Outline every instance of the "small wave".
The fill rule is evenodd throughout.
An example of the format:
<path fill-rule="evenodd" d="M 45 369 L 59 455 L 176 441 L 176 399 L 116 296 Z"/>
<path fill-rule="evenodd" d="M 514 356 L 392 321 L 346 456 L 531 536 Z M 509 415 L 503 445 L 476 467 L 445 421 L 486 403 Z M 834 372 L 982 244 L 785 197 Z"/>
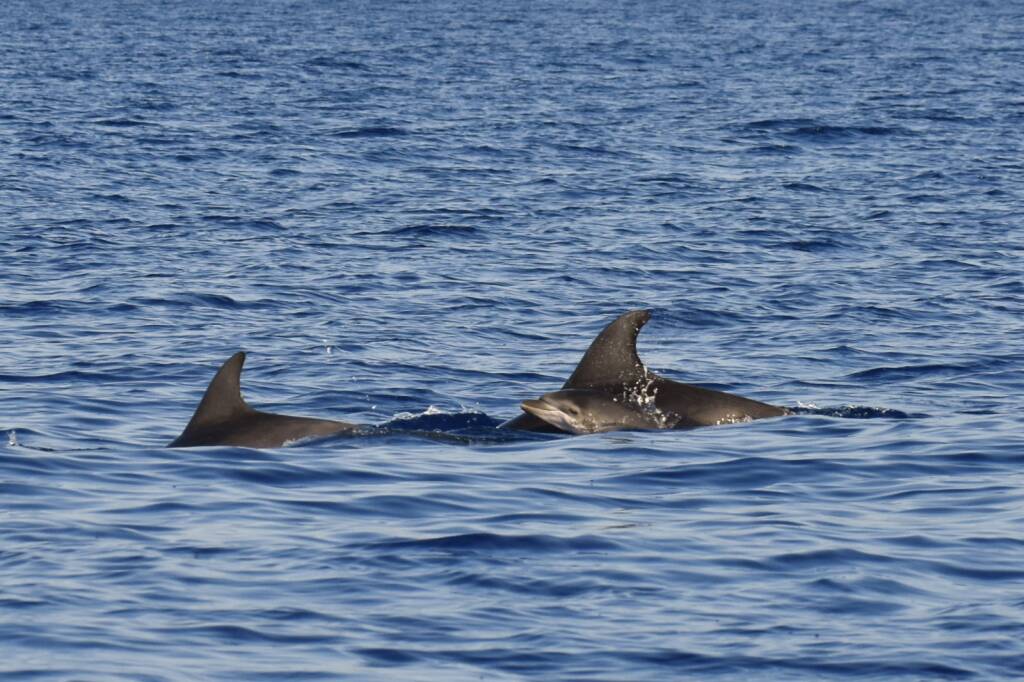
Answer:
<path fill-rule="evenodd" d="M 215 467 L 213 472 L 209 467 L 200 467 L 196 464 L 191 464 L 187 467 L 193 470 L 193 478 L 209 478 L 212 473 L 214 478 L 226 477 L 242 481 L 276 487 L 306 486 L 314 483 L 319 484 L 330 482 L 359 483 L 381 483 L 398 480 L 402 478 L 386 473 L 355 469 L 333 469 L 329 471 L 282 463 L 271 465 L 264 464 L 243 468 L 233 462 Z M 216 448 L 213 452 L 223 452 L 225 448 Z M 229 448 L 228 452 L 237 452 L 237 448 Z M 251 456 L 251 451 L 245 450 L 245 456 Z"/>
<path fill-rule="evenodd" d="M 305 64 L 306 68 L 313 71 L 318 71 L 322 69 L 343 70 L 358 70 L 367 68 L 365 64 L 358 61 L 327 56 L 322 56 L 308 60 Z"/>
<path fill-rule="evenodd" d="M 380 666 L 396 666 L 409 665 L 416 662 L 424 656 L 413 652 L 407 648 L 373 647 L 356 648 L 354 652 L 368 659 L 373 665 Z"/>
<path fill-rule="evenodd" d="M 363 138 L 386 137 L 400 137 L 410 135 L 410 131 L 400 127 L 378 126 L 369 126 L 360 128 L 339 130 L 329 134 L 331 137 L 340 138 Z"/>
<path fill-rule="evenodd" d="M 318 636 L 314 635 L 295 635 L 266 632 L 258 629 L 231 624 L 222 624 L 218 625 L 203 625 L 180 627 L 169 629 L 155 628 L 153 632 L 163 632 L 184 638 L 202 642 L 219 641 L 229 645 L 237 645 L 245 643 L 270 644 L 328 644 L 334 642 L 338 639 L 335 635 Z"/>
<path fill-rule="evenodd" d="M 856 565 L 891 564 L 898 561 L 887 555 L 879 553 L 871 553 L 849 548 L 832 548 L 828 549 L 817 549 L 808 551 L 783 553 L 772 557 L 765 562 L 765 566 L 771 570 L 803 569 L 819 567 L 825 568 L 840 565 L 845 566 Z"/>
<path fill-rule="evenodd" d="M 73 370 L 49 374 L 29 375 L 18 375 L 0 374 L 0 382 L 9 383 L 44 384 L 54 383 L 58 384 L 69 383 L 101 383 L 111 381 L 114 377 L 102 372 L 89 372 Z"/>
<path fill-rule="evenodd" d="M 258 219 L 248 218 L 230 215 L 212 214 L 208 214 L 201 217 L 204 222 L 236 228 L 256 231 L 277 232 L 284 232 L 286 228 L 278 222 L 270 219 Z"/>
<path fill-rule="evenodd" d="M 425 223 L 396 228 L 388 232 L 388 234 L 399 236 L 409 236 L 434 237 L 441 236 L 446 237 L 474 235 L 478 232 L 478 228 L 469 225 L 447 224 L 439 224 Z"/>
<path fill-rule="evenodd" d="M 262 299 L 249 301 L 241 300 L 222 294 L 191 292 L 171 296 L 164 298 L 133 298 L 126 303 L 132 306 L 145 308 L 154 307 L 165 307 L 186 309 L 207 308 L 213 308 L 225 310 L 264 309 L 275 306 L 273 301 Z"/>
<path fill-rule="evenodd" d="M 559 537 L 545 534 L 505 535 L 487 532 L 474 532 L 416 540 L 397 540 L 374 543 L 373 548 L 442 550 L 455 551 L 504 551 L 534 553 L 597 551 L 610 551 L 618 548 L 617 543 L 592 535 L 583 535 L 572 537 Z"/>
<path fill-rule="evenodd" d="M 133 203 L 133 199 L 123 194 L 117 193 L 91 193 L 88 198 L 119 204 L 128 204 Z"/>
<path fill-rule="evenodd" d="M 819 252 L 845 248 L 845 245 L 838 241 L 833 239 L 820 239 L 815 239 L 799 240 L 788 242 L 785 245 L 793 250 L 810 253 L 817 253 Z"/>
<path fill-rule="evenodd" d="M 800 182 L 783 183 L 783 188 L 796 191 L 811 192 L 823 192 L 828 191 L 823 188 L 810 183 Z"/>
<path fill-rule="evenodd" d="M 244 80 L 258 80 L 263 77 L 262 73 L 258 71 L 223 70 L 215 73 L 218 76 L 228 78 Z"/>
<path fill-rule="evenodd" d="M 903 135 L 907 135 L 911 132 L 901 127 L 889 126 L 848 126 L 826 125 L 804 125 L 782 132 L 783 137 L 803 142 L 822 143 L 844 142 L 864 137 L 877 137 Z"/>
<path fill-rule="evenodd" d="M 651 183 L 668 186 L 689 186 L 695 184 L 695 180 L 685 175 L 676 173 L 667 174 L 647 175 L 636 178 L 636 182 L 645 183 Z"/>
<path fill-rule="evenodd" d="M 758 155 L 790 155 L 800 153 L 800 149 L 797 145 L 779 144 L 760 144 L 747 149 L 746 153 Z"/>
<path fill-rule="evenodd" d="M 422 518 L 431 514 L 448 514 L 465 511 L 467 507 L 455 503 L 425 496 L 397 495 L 374 495 L 352 500 L 322 499 L 286 499 L 279 503 L 285 506 L 306 511 L 325 512 L 342 516 L 363 516 L 378 517 L 383 516 L 413 519 Z"/>
<path fill-rule="evenodd" d="M 150 122 L 134 118 L 109 118 L 107 119 L 100 119 L 93 121 L 95 125 L 118 128 L 134 128 L 154 125 Z"/>
<path fill-rule="evenodd" d="M 780 118 L 776 119 L 766 119 L 754 121 L 746 124 L 744 127 L 752 130 L 769 130 L 788 129 L 795 126 L 802 127 L 810 126 L 814 124 L 814 120 L 805 118 Z"/>
<path fill-rule="evenodd" d="M 55 315 L 64 311 L 67 306 L 73 302 L 49 299 L 51 300 L 36 300 L 13 304 L 0 304 L 0 310 L 5 316 L 24 315 L 31 316 L 51 314 Z"/>
<path fill-rule="evenodd" d="M 911 380 L 927 376 L 939 376 L 960 375 L 969 369 L 965 366 L 952 364 L 926 364 L 924 365 L 909 365 L 903 366 L 881 367 L 860 371 L 847 375 L 847 379 L 868 379 L 886 381 L 900 381 Z"/>
<path fill-rule="evenodd" d="M 780 459 L 760 457 L 740 457 L 716 462 L 673 466 L 607 477 L 606 481 L 634 485 L 659 487 L 684 483 L 688 485 L 700 484 L 749 489 L 762 489 L 783 481 L 791 483 L 804 480 L 818 480 L 830 475 L 843 473 L 847 468 L 841 463 L 818 459 Z"/>
<path fill-rule="evenodd" d="M 728 327 L 743 323 L 745 318 L 742 314 L 732 311 L 715 308 L 702 308 L 689 305 L 676 307 L 663 313 L 659 312 L 659 320 L 666 320 L 666 324 L 670 323 L 695 327 Z"/>
<path fill-rule="evenodd" d="M 446 584 L 454 586 L 468 586 L 493 591 L 497 590 L 524 595 L 536 595 L 543 598 L 558 599 L 571 598 L 590 593 L 602 591 L 602 587 L 598 582 L 591 580 L 546 580 L 540 579 L 510 580 L 476 572 L 460 571 L 447 579 Z"/>

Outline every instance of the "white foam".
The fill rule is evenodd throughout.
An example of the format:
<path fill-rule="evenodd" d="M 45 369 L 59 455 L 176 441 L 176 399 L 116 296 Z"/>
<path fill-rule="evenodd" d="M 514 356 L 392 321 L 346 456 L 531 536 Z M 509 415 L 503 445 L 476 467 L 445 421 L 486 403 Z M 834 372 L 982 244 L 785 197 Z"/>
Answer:
<path fill-rule="evenodd" d="M 627 401 L 637 408 L 655 419 L 662 428 L 672 428 L 678 421 L 678 416 L 670 413 L 663 413 L 656 405 L 657 390 L 654 386 L 656 377 L 647 367 L 640 365 L 645 377 L 626 393 Z"/>
<path fill-rule="evenodd" d="M 410 420 L 426 416 L 431 416 L 443 414 L 449 414 L 447 411 L 431 404 L 422 413 L 401 412 L 393 415 L 392 420 Z"/>

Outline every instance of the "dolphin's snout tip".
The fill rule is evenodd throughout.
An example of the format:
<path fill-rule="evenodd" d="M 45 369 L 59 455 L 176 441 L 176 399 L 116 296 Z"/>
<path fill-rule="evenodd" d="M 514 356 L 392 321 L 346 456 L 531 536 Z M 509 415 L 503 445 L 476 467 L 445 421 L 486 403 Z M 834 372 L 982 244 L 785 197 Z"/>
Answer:
<path fill-rule="evenodd" d="M 520 404 L 521 409 L 530 414 L 537 415 L 542 412 L 547 411 L 547 405 L 541 400 L 535 400 L 531 399 L 529 400 L 523 400 Z"/>

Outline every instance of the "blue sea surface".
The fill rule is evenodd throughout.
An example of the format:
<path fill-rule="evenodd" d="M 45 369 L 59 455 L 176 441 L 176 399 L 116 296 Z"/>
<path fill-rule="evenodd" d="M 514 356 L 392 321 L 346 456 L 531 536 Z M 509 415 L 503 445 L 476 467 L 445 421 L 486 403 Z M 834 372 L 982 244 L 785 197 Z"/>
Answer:
<path fill-rule="evenodd" d="M 899 1 L 543 2 L 113 1 L 8 1 L 0 13 L 0 676 L 5 680 L 775 680 L 1003 680 L 1024 678 L 1024 3 Z M 660 375 L 793 408 L 794 416 L 688 431 L 620 432 L 573 437 L 498 430 L 524 400 L 560 387 L 596 334 L 617 315 L 638 307 L 654 311 L 638 343 L 642 359 Z M 217 367 L 238 349 L 250 353 L 241 386 L 254 407 L 382 427 L 278 449 L 165 448 L 184 428 Z"/>

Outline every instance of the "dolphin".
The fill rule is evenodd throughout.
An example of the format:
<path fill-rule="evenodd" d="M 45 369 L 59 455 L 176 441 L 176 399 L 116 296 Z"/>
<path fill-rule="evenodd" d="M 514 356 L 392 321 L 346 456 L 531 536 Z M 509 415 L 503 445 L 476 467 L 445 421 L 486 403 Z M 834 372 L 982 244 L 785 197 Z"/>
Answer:
<path fill-rule="evenodd" d="M 594 396 L 575 393 L 560 396 L 554 403 L 557 408 L 565 407 L 582 396 L 591 407 L 601 404 L 614 412 L 592 422 L 607 426 L 620 419 L 620 428 L 669 428 L 682 429 L 786 415 L 790 412 L 783 408 L 728 393 L 686 384 L 661 377 L 649 370 L 641 361 L 636 350 L 637 336 L 652 314 L 650 310 L 633 310 L 622 315 L 612 322 L 596 337 L 558 394 L 564 394 L 571 390 L 596 391 L 609 399 L 600 404 Z M 561 416 L 550 422 L 538 415 L 539 406 L 529 401 L 530 410 L 524 405 L 524 413 L 502 424 L 500 428 L 550 432 L 571 431 L 571 421 Z M 653 414 L 662 425 L 655 427 L 638 425 Z"/>
<path fill-rule="evenodd" d="M 566 389 L 545 394 L 539 400 L 526 400 L 521 403 L 522 410 L 563 431 L 576 434 L 594 433 L 627 429 L 653 429 L 670 428 L 675 421 L 667 422 L 658 415 L 600 391 L 589 389 Z"/>
<path fill-rule="evenodd" d="M 167 447 L 189 447 L 211 445 L 229 445 L 256 448 L 274 448 L 299 439 L 328 436 L 355 430 L 357 425 L 343 422 L 260 412 L 250 407 L 242 398 L 240 388 L 240 375 L 246 356 L 244 352 L 238 352 L 229 358 L 216 373 L 185 430 Z"/>

